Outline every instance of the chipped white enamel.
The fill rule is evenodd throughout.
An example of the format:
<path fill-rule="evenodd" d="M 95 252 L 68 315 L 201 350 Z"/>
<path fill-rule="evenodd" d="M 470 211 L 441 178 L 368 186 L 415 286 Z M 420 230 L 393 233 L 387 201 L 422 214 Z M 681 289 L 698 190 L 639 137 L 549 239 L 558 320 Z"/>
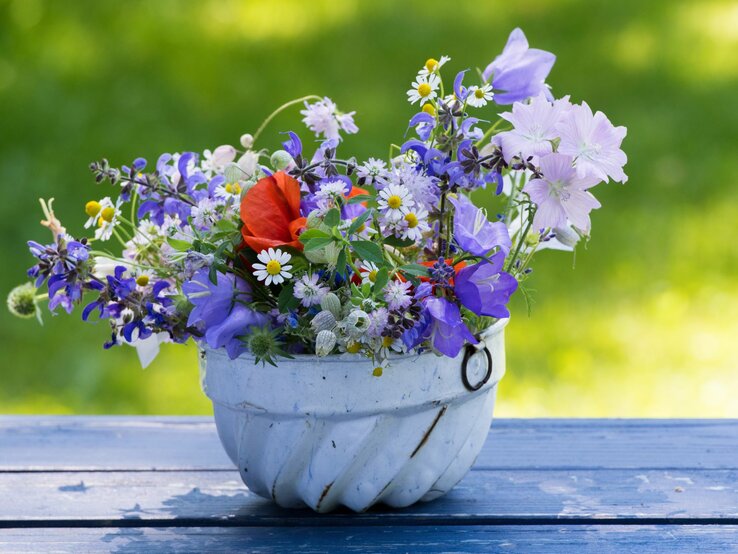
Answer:
<path fill-rule="evenodd" d="M 243 481 L 253 492 L 286 507 L 306 506 L 323 513 L 342 505 L 360 512 L 379 502 L 398 508 L 440 497 L 462 479 L 470 469 L 486 440 L 493 413 L 497 384 L 505 372 L 504 330 L 507 320 L 501 320 L 484 332 L 479 347 L 486 347 L 492 355 L 492 376 L 479 390 L 471 391 L 462 382 L 463 351 L 454 359 L 427 354 L 394 357 L 380 378 L 372 376 L 373 364 L 365 358 L 348 354 L 320 358 L 305 355 L 278 362 L 278 367 L 257 365 L 248 355 L 230 361 L 223 350 L 204 350 L 201 357 L 202 388 L 212 401 L 219 436 L 228 455 L 238 467 Z M 479 350 L 468 362 L 468 380 L 473 386 L 484 377 L 487 367 L 487 356 Z"/>

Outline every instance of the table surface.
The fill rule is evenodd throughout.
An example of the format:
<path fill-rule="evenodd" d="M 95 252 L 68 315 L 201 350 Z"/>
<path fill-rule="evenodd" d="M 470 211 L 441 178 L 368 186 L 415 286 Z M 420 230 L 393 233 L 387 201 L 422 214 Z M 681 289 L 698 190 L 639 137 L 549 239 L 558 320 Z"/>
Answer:
<path fill-rule="evenodd" d="M 249 492 L 220 446 L 212 419 L 197 417 L 0 417 L 0 552 L 234 552 L 540 552 L 738 552 L 738 420 L 665 420 L 519 419 L 494 421 L 488 440 L 473 470 L 452 492 L 438 500 L 404 509 L 376 508 L 360 515 L 342 511 L 327 514 L 281 509 Z"/>

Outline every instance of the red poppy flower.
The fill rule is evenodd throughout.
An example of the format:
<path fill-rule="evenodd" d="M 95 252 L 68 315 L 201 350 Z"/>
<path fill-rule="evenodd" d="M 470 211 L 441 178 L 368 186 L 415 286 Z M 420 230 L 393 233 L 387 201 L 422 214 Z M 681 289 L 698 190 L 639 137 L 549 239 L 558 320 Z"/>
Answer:
<path fill-rule="evenodd" d="M 306 225 L 306 218 L 300 216 L 300 186 L 298 181 L 283 172 L 278 172 L 259 180 L 243 197 L 240 212 L 243 224 L 242 235 L 247 246 L 256 252 L 272 247 L 287 246 L 300 250 L 304 248 L 297 238 Z"/>

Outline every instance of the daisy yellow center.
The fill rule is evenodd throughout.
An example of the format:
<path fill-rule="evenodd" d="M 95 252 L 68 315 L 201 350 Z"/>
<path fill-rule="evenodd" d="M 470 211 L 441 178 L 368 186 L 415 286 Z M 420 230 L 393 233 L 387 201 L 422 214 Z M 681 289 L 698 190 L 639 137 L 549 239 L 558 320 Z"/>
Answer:
<path fill-rule="evenodd" d="M 376 281 L 377 274 L 377 270 L 371 270 L 368 274 L 368 278 L 372 283 Z"/>
<path fill-rule="evenodd" d="M 224 188 L 227 193 L 232 194 L 239 194 L 241 191 L 241 186 L 237 183 L 227 183 Z"/>
<path fill-rule="evenodd" d="M 386 348 L 391 347 L 394 341 L 392 338 L 393 337 L 383 337 L 382 342 L 382 346 Z"/>
<path fill-rule="evenodd" d="M 142 286 L 142 287 L 148 285 L 149 281 L 149 277 L 146 275 L 140 275 L 136 280 L 137 285 Z"/>
<path fill-rule="evenodd" d="M 377 377 L 381 377 L 383 373 L 383 368 L 380 366 L 376 367 L 375 367 L 372 373 L 373 376 Z"/>
<path fill-rule="evenodd" d="M 412 213 L 407 213 L 404 218 L 408 225 L 408 228 L 413 228 L 417 227 L 418 223 L 418 219 L 416 215 Z"/>
<path fill-rule="evenodd" d="M 388 197 L 387 201 L 387 205 L 392 209 L 398 209 L 402 204 L 402 199 L 400 196 L 396 195 L 392 195 Z"/>
<path fill-rule="evenodd" d="M 439 63 L 436 59 L 432 58 L 430 58 L 425 62 L 425 67 L 427 71 L 432 72 L 437 68 Z"/>
<path fill-rule="evenodd" d="M 476 89 L 474 93 L 474 96 L 479 99 L 482 99 L 484 96 L 484 91 L 481 89 Z"/>
<path fill-rule="evenodd" d="M 266 270 L 268 274 L 273 275 L 278 275 L 281 271 L 282 265 L 276 260 L 270 260 L 266 265 Z"/>
<path fill-rule="evenodd" d="M 432 104 L 428 103 L 427 103 L 423 106 L 422 111 L 432 116 L 436 116 L 436 110 Z"/>
<path fill-rule="evenodd" d="M 102 208 L 101 204 L 96 201 L 91 201 L 86 203 L 85 210 L 86 214 L 90 217 L 95 217 L 99 213 Z"/>
<path fill-rule="evenodd" d="M 431 86 L 427 83 L 422 83 L 418 85 L 417 90 L 418 94 L 422 97 L 426 97 L 430 95 L 432 91 L 432 90 Z"/>
<path fill-rule="evenodd" d="M 109 223 L 113 220 L 115 213 L 115 209 L 111 207 L 109 207 L 102 209 L 100 213 L 100 216 L 102 220 Z"/>
<path fill-rule="evenodd" d="M 348 352 L 354 354 L 358 353 L 361 349 L 361 344 L 357 342 L 353 342 L 346 346 L 347 353 Z"/>

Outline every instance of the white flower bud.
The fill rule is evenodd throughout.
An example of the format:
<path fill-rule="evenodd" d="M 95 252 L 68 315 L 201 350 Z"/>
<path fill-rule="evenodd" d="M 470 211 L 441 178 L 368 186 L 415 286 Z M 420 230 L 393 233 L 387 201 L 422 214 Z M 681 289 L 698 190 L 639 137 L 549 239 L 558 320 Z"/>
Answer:
<path fill-rule="evenodd" d="M 368 314 L 362 310 L 353 310 L 348 315 L 344 321 L 345 330 L 350 336 L 358 338 L 368 330 L 370 322 Z"/>
<path fill-rule="evenodd" d="M 315 332 L 320 332 L 324 330 L 329 330 L 333 329 L 336 325 L 336 318 L 331 312 L 326 310 L 322 310 L 313 318 L 311 322 L 311 326 Z"/>
<path fill-rule="evenodd" d="M 240 136 L 240 144 L 247 150 L 252 148 L 254 141 L 253 137 L 251 134 L 247 133 Z"/>
<path fill-rule="evenodd" d="M 283 170 L 287 168 L 294 161 L 292 157 L 289 153 L 284 150 L 277 150 L 272 154 L 270 158 L 270 162 L 274 169 L 278 170 Z"/>
<path fill-rule="evenodd" d="M 331 353 L 335 346 L 337 338 L 333 332 L 329 330 L 322 330 L 317 334 L 315 348 L 317 356 L 325 356 Z"/>
<path fill-rule="evenodd" d="M 561 244 L 570 248 L 574 248 L 580 239 L 579 234 L 570 227 L 558 227 L 553 230 L 556 238 Z"/>
<path fill-rule="evenodd" d="M 332 292 L 328 292 L 330 293 L 325 294 L 320 303 L 322 309 L 330 311 L 334 316 L 337 319 L 341 317 L 341 304 L 340 300 L 336 294 Z"/>
<path fill-rule="evenodd" d="M 259 169 L 258 163 L 259 157 L 258 152 L 246 151 L 239 159 L 237 163 L 243 172 L 241 179 L 249 178 L 255 175 Z"/>
<path fill-rule="evenodd" d="M 237 182 L 246 177 L 244 171 L 240 168 L 238 164 L 234 163 L 227 163 L 224 168 L 224 177 L 226 182 L 230 183 Z"/>
<path fill-rule="evenodd" d="M 214 150 L 212 154 L 212 159 L 215 164 L 219 166 L 223 166 L 228 163 L 232 162 L 235 158 L 237 153 L 236 149 L 232 146 L 228 145 L 221 145 Z"/>

